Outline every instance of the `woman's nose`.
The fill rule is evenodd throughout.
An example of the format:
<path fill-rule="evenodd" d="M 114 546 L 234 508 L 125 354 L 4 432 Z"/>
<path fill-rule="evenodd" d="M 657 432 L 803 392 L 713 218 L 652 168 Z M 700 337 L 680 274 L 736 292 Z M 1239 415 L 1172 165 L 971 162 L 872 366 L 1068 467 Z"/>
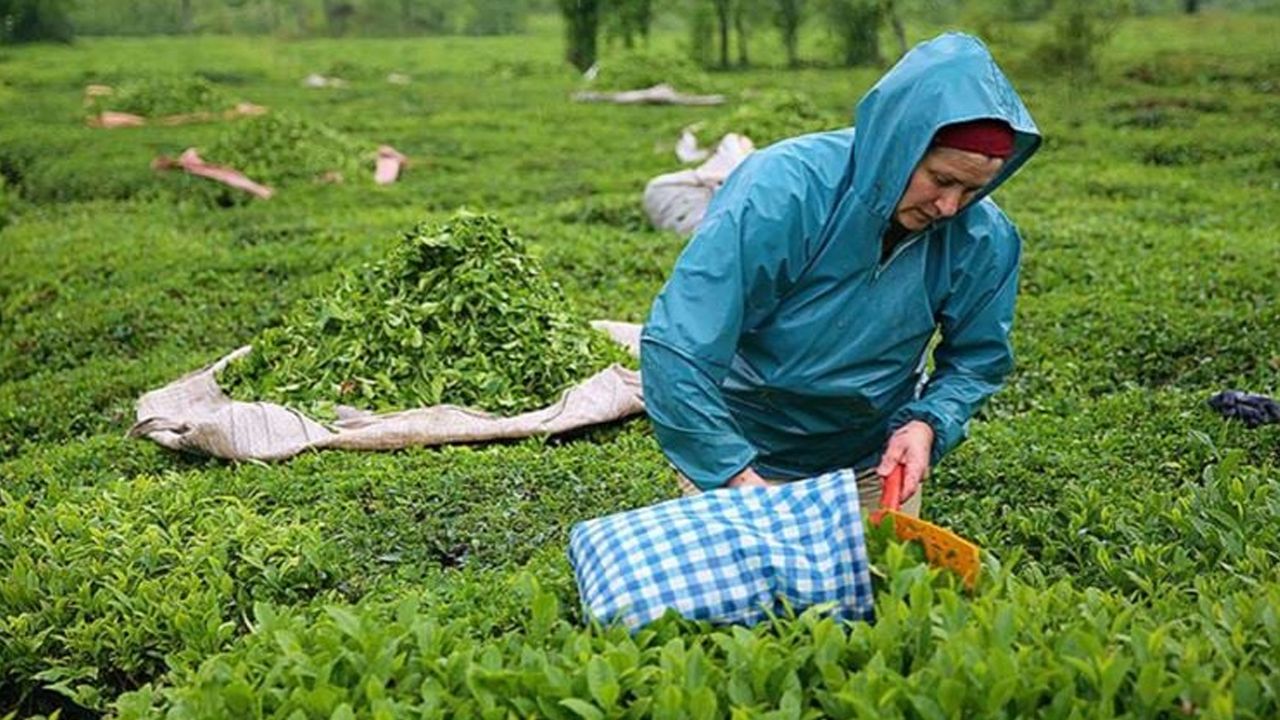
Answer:
<path fill-rule="evenodd" d="M 961 192 L 944 191 L 935 203 L 938 213 L 940 217 L 951 217 L 957 213 L 961 203 Z"/>

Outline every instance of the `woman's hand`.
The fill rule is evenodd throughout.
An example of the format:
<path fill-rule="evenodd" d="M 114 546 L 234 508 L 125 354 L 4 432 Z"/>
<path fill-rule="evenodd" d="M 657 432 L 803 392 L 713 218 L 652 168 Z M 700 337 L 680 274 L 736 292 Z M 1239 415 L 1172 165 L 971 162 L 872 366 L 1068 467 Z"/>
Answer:
<path fill-rule="evenodd" d="M 928 423 L 918 420 L 909 422 L 894 432 L 889 441 L 876 472 L 883 480 L 900 464 L 904 466 L 902 500 L 906 500 L 914 495 L 929 472 L 931 451 L 934 438 L 934 431 Z"/>
<path fill-rule="evenodd" d="M 726 487 L 733 488 L 758 487 L 770 487 L 769 483 L 756 473 L 752 468 L 748 467 L 740 473 L 732 478 L 726 483 Z"/>

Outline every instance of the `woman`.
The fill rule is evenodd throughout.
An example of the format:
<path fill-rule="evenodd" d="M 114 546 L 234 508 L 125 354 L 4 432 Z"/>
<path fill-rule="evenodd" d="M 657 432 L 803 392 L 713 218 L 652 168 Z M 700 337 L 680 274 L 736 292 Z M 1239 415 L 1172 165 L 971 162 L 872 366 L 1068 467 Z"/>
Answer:
<path fill-rule="evenodd" d="M 919 510 L 917 489 L 931 466 L 962 441 L 971 415 L 1002 383 L 1012 365 L 1010 339 L 1021 241 L 1013 224 L 987 196 L 1022 165 L 1040 144 L 1039 132 L 1023 104 L 980 40 L 949 33 L 914 48 L 857 104 L 857 128 L 798 137 L 757 152 L 744 161 L 722 187 L 658 297 L 642 334 L 641 362 L 646 406 L 662 449 L 681 475 L 701 490 L 797 479 L 844 467 L 858 468 L 864 507 L 878 504 L 880 480 L 901 463 L 908 511 Z M 936 372 L 925 379 L 925 357 L 936 329 L 941 336 L 933 352 Z"/>

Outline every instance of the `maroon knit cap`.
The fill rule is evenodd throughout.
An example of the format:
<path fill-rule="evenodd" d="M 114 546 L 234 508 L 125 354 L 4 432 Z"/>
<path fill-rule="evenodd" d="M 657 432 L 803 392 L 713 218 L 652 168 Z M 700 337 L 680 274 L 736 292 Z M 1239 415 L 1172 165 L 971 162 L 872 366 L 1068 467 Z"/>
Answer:
<path fill-rule="evenodd" d="M 1008 159 L 1014 152 L 1014 131 L 1005 121 L 993 119 L 980 119 L 943 126 L 936 134 L 932 143 L 936 146 L 947 147 L 983 154 L 987 156 Z"/>

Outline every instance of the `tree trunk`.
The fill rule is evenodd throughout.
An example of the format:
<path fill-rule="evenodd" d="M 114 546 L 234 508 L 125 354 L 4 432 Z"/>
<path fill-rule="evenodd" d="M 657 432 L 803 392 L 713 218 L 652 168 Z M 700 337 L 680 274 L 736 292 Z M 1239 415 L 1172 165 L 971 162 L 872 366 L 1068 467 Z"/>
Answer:
<path fill-rule="evenodd" d="M 897 11 L 897 0 L 885 0 L 885 11 L 889 17 L 890 23 L 899 47 L 899 58 L 907 53 L 907 44 L 904 26 Z"/>
<path fill-rule="evenodd" d="M 748 33 L 746 15 L 743 1 L 739 0 L 734 12 L 734 24 L 738 39 L 738 62 L 739 66 L 744 68 L 750 65 L 748 50 Z"/>
<path fill-rule="evenodd" d="M 830 0 L 827 10 L 827 19 L 841 36 L 843 61 L 846 66 L 854 66 L 868 64 L 880 64 L 882 59 L 879 46 L 878 29 L 882 16 L 882 6 L 879 0 Z"/>
<path fill-rule="evenodd" d="M 731 0 L 714 0 L 718 24 L 720 46 L 719 51 L 721 68 L 729 68 L 729 48 L 731 19 L 730 14 L 730 9 Z"/>
<path fill-rule="evenodd" d="M 803 15 L 803 0 L 779 0 L 779 5 L 776 11 L 775 20 L 780 32 L 782 41 L 786 52 L 788 67 L 794 68 L 799 65 L 798 50 L 798 34 Z"/>
<path fill-rule="evenodd" d="M 193 22 L 191 0 L 182 0 L 179 4 L 179 31 L 184 34 L 191 33 L 193 26 Z"/>
<path fill-rule="evenodd" d="M 1199 0 L 1184 0 L 1184 9 L 1187 14 L 1193 14 L 1197 13 L 1199 5 Z"/>
<path fill-rule="evenodd" d="M 566 59 L 580 71 L 586 71 L 596 60 L 600 9 L 598 0 L 559 0 L 566 27 Z"/>
<path fill-rule="evenodd" d="M 653 13 L 652 0 L 634 0 L 637 8 L 637 19 L 638 31 L 643 44 L 648 46 Z"/>

